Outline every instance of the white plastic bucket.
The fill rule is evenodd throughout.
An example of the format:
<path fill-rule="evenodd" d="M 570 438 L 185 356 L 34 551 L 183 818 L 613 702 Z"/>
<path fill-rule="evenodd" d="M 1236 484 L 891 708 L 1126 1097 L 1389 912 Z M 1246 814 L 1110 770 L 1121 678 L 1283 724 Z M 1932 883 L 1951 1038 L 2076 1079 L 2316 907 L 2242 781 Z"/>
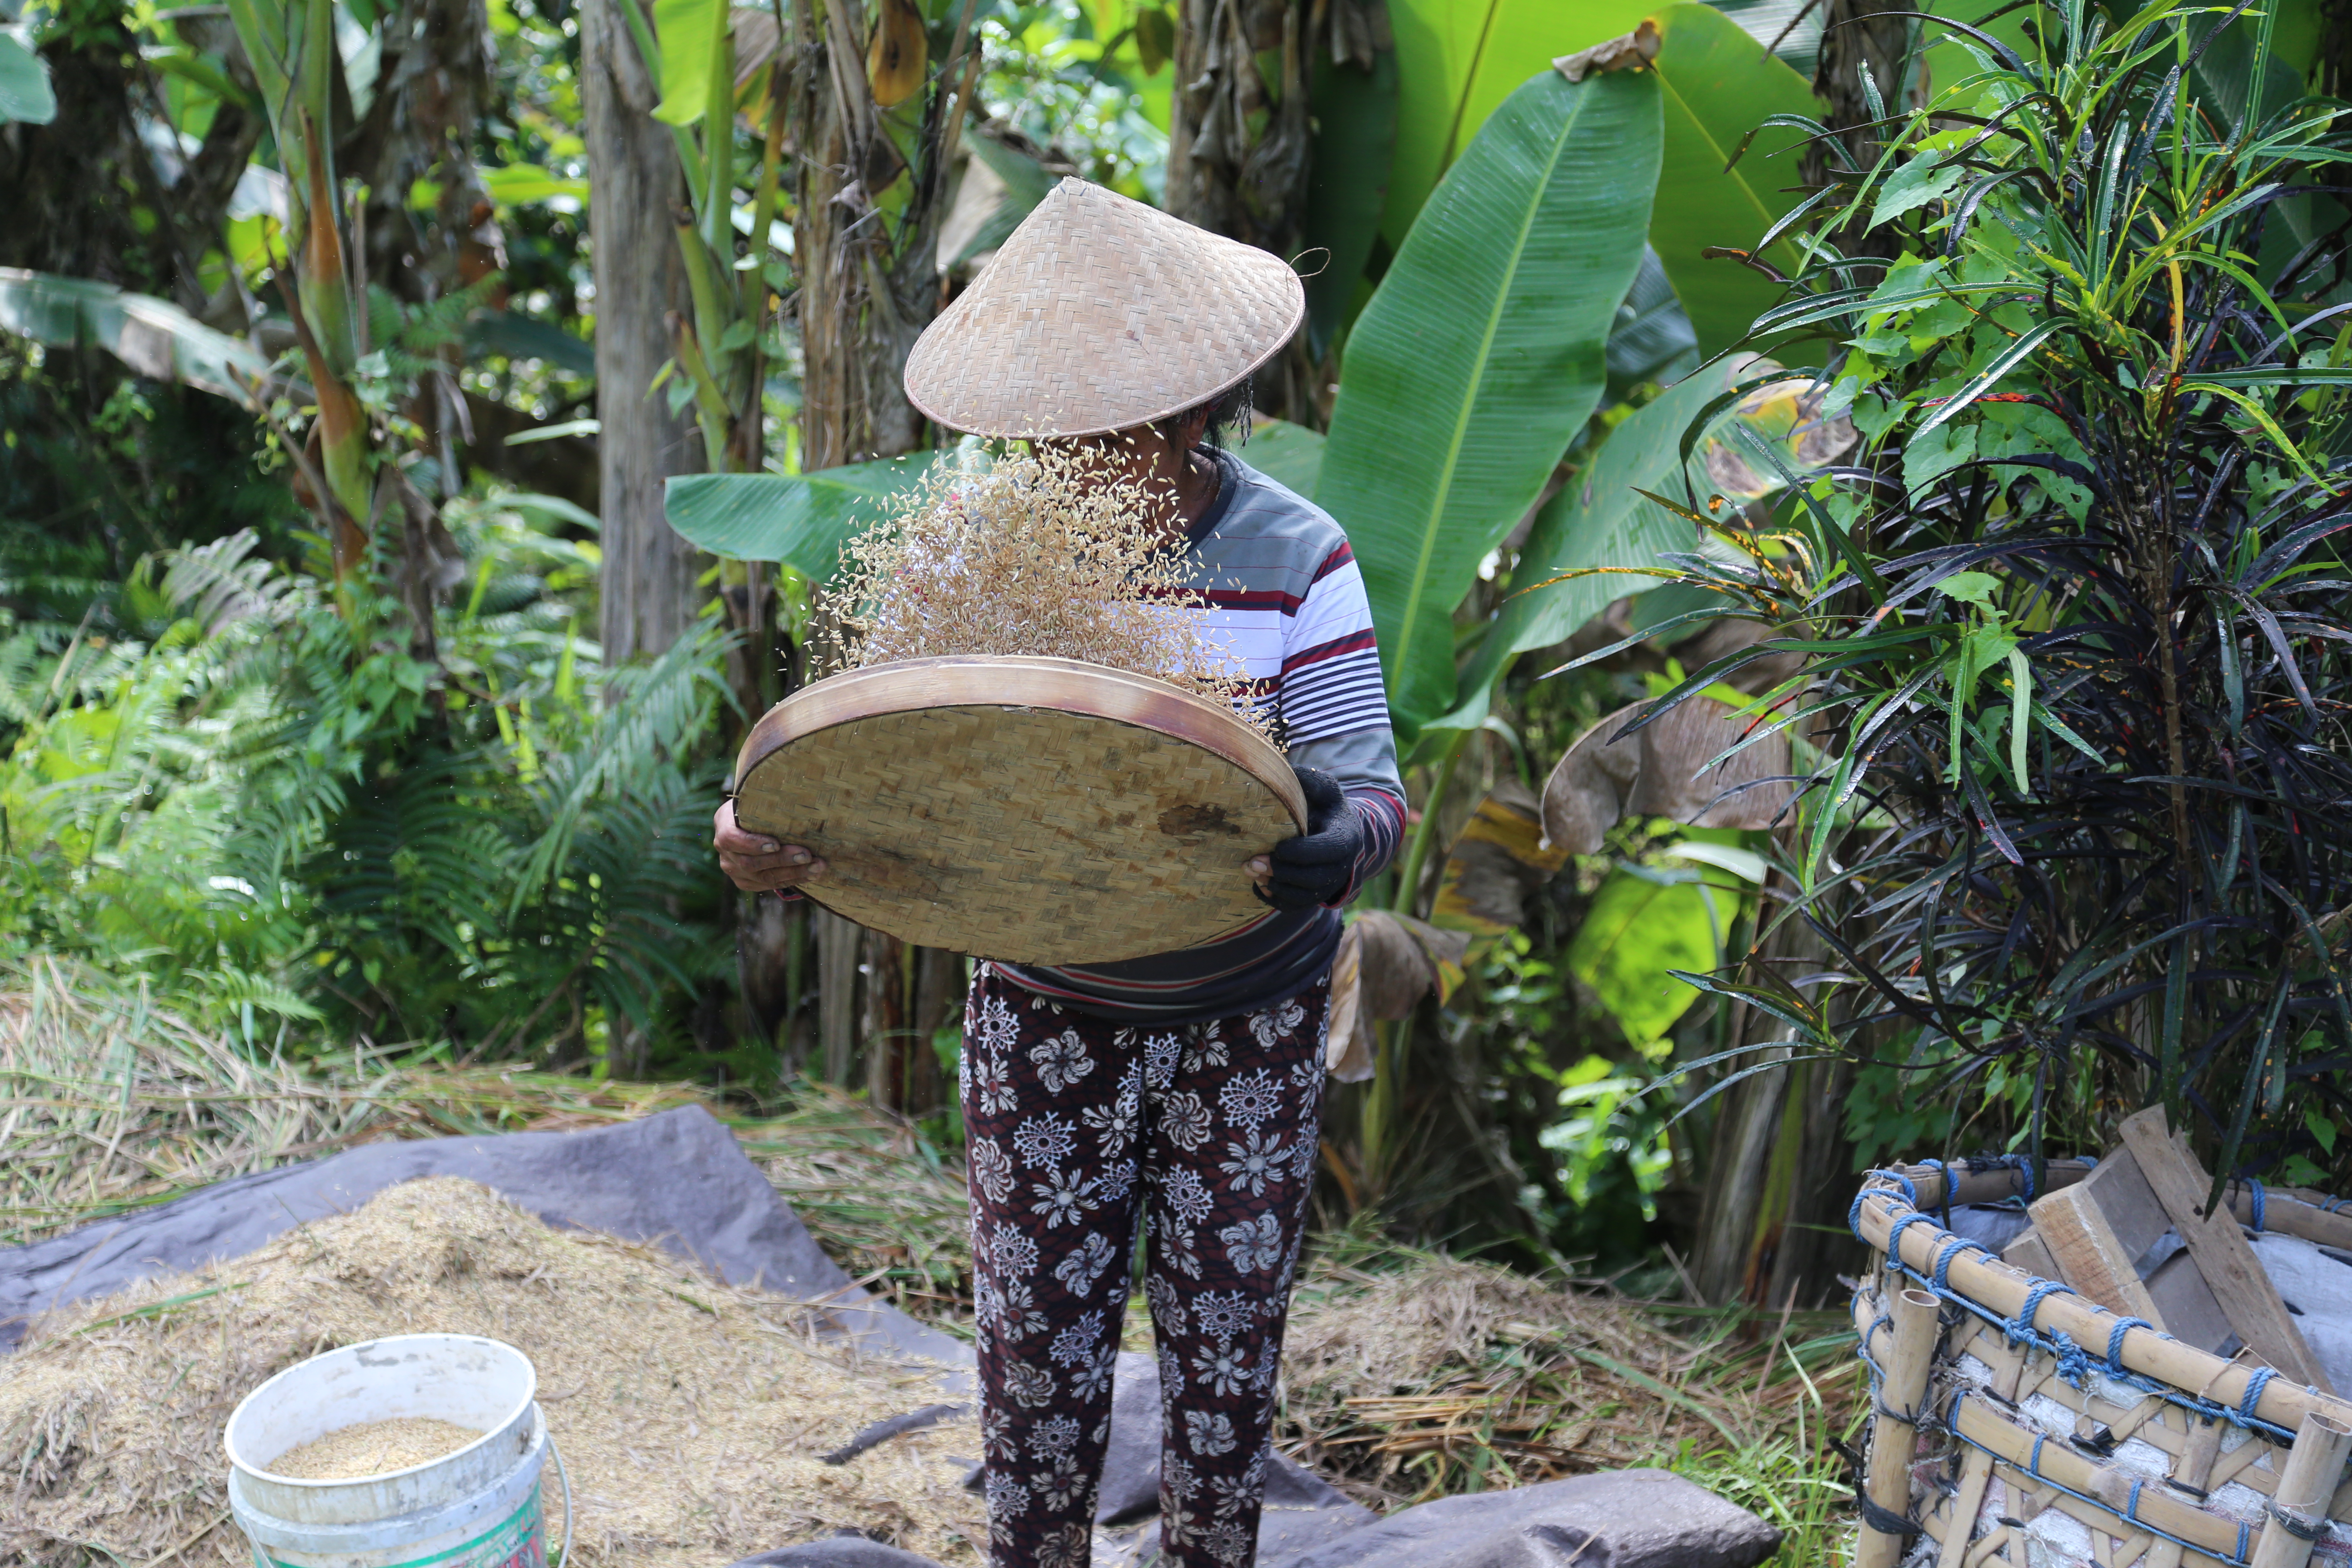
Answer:
<path fill-rule="evenodd" d="M 255 1549 L 257 1568 L 546 1568 L 540 1479 L 552 1444 L 535 1402 L 536 1372 L 523 1353 L 494 1340 L 453 1334 L 416 1334 L 383 1339 L 331 1352 L 286 1369 L 245 1397 L 230 1418 L 223 1439 L 231 1466 L 229 1491 L 233 1514 Z M 450 1454 L 404 1469 L 357 1479 L 304 1479 L 275 1475 L 266 1466 L 294 1448 L 352 1425 L 413 1417 L 435 1418 L 480 1431 L 484 1436 Z"/>

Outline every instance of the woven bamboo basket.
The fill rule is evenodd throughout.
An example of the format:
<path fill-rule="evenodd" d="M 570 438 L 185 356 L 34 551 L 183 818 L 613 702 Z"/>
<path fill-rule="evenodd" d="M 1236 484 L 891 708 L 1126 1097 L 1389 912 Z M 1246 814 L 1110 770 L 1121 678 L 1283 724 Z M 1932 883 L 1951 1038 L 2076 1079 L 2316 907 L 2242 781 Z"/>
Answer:
<path fill-rule="evenodd" d="M 2292 1383 L 2268 1367 L 2201 1351 L 2000 1260 L 1986 1246 L 1948 1229 L 1953 1205 L 2034 1198 L 2030 1172 L 2014 1157 L 1945 1167 L 1938 1162 L 1871 1173 L 1852 1207 L 1852 1227 L 1874 1256 L 1853 1299 L 1854 1322 L 1874 1398 L 1853 1568 L 1976 1568 L 1986 1563 L 2027 1568 L 2166 1568 L 2218 1563 L 2236 1568 L 2293 1568 L 2352 1562 L 2352 1490 L 2344 1472 L 2352 1439 L 2352 1404 Z M 2231 1185 L 2230 1200 L 2238 1219 L 2333 1247 L 2352 1248 L 2352 1216 L 2319 1194 Z M 2094 1161 L 2050 1161 L 2045 1176 L 2052 1190 L 2083 1181 Z"/>
<path fill-rule="evenodd" d="M 1159 680 L 1077 661 L 1050 658 L 971 657 L 902 660 L 849 671 L 812 685 L 776 706 L 756 724 L 738 756 L 737 817 L 744 827 L 813 849 L 829 868 L 803 890 L 835 913 L 913 942 L 1009 962 L 1054 964 L 1111 962 L 1197 945 L 1263 915 L 1245 869 L 1248 860 L 1303 829 L 1307 812 L 1294 773 L 1277 750 L 1225 707 Z"/>

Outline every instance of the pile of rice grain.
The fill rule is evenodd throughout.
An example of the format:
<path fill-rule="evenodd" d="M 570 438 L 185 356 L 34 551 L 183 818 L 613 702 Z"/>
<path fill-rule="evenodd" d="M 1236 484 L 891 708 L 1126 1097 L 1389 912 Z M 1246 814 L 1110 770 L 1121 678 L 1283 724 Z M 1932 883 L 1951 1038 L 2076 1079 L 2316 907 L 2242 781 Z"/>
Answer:
<path fill-rule="evenodd" d="M 384 1335 L 438 1331 L 495 1337 L 523 1351 L 538 1367 L 541 1405 L 571 1471 L 580 1562 L 647 1568 L 716 1568 L 740 1556 L 852 1530 L 957 1565 L 978 1563 L 986 1531 L 982 1506 L 959 1485 L 978 1441 L 967 1426 L 943 1426 L 896 1438 L 837 1468 L 818 1459 L 879 1418 L 938 1401 L 928 1374 L 866 1361 L 813 1337 L 818 1323 L 789 1301 L 715 1283 L 662 1252 L 590 1233 L 553 1230 L 472 1182 L 438 1177 L 394 1187 L 354 1213 L 299 1227 L 247 1257 L 40 1317 L 17 1353 L 0 1356 L 0 1562 L 58 1568 L 107 1560 L 242 1568 L 251 1552 L 228 1516 L 222 1429 L 238 1400 L 278 1370 L 321 1351 Z M 551 1543 L 561 1538 L 561 1494 L 551 1465 L 544 1491 Z"/>

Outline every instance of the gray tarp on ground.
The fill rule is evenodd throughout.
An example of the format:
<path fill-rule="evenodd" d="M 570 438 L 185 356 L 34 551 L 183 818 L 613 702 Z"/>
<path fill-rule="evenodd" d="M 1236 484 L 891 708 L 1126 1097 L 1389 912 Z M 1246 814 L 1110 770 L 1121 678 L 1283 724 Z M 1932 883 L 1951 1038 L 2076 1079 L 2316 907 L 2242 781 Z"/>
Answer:
<path fill-rule="evenodd" d="M 296 1225 L 357 1208 L 386 1187 L 422 1176 L 456 1175 L 478 1181 L 549 1222 L 661 1245 L 731 1281 L 816 1300 L 871 1350 L 891 1350 L 959 1369 L 970 1367 L 971 1347 L 869 1297 L 823 1251 L 722 1124 L 698 1107 L 587 1131 L 386 1142 L 231 1181 L 0 1254 L 0 1352 L 21 1340 L 28 1316 L 72 1301 L 113 1292 L 157 1273 L 186 1271 L 251 1252 Z M 1278 1456 L 1268 1480 L 1261 1568 L 1541 1568 L 1573 1559 L 1579 1568 L 1748 1568 L 1772 1551 L 1778 1536 L 1751 1515 L 1664 1472 L 1635 1471 L 1427 1504 L 1381 1521 L 1295 1463 Z M 1150 1357 L 1123 1353 L 1114 1394 L 1113 1428 L 1098 1515 L 1105 1523 L 1144 1519 L 1156 1509 L 1160 1397 Z M 797 1568 L 930 1568 L 929 1560 L 855 1537 L 813 1542 L 743 1560 Z M 1107 1568 L 1137 1563 L 1157 1534 L 1155 1524 L 1100 1534 L 1096 1557 Z M 952 1393 L 969 1392 L 969 1373 L 952 1370 L 942 1380 Z M 1590 1538 L 1583 1557 L 1555 1545 Z"/>

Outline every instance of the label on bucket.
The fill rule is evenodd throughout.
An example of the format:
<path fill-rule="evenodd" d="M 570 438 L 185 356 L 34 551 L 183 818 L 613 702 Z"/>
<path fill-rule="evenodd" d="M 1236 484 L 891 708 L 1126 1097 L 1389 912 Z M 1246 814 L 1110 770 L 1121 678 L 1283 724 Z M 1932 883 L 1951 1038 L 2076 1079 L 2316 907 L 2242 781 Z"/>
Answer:
<path fill-rule="evenodd" d="M 520 1507 L 497 1526 L 455 1542 L 447 1534 L 402 1549 L 356 1553 L 297 1553 L 282 1555 L 255 1545 L 257 1568 L 547 1568 L 540 1489 L 534 1484 Z"/>

